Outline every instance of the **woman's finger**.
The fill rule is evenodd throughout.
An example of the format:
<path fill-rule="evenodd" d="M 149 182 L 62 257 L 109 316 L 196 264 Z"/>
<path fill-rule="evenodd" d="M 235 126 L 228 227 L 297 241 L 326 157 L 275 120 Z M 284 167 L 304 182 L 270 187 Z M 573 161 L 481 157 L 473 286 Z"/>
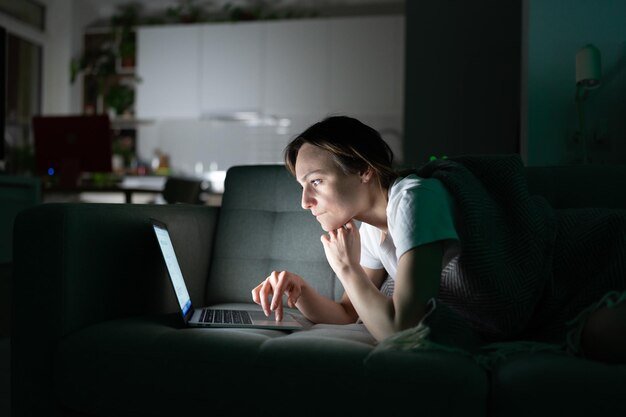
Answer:
<path fill-rule="evenodd" d="M 269 298 L 272 293 L 272 286 L 269 278 L 263 282 L 260 292 L 260 300 L 263 311 L 267 317 L 270 313 Z"/>
<path fill-rule="evenodd" d="M 286 271 L 282 271 L 276 275 L 276 283 L 274 287 L 274 296 L 273 296 L 270 308 L 273 311 L 277 309 L 278 307 L 282 308 L 282 296 L 286 283 Z"/>
<path fill-rule="evenodd" d="M 281 302 L 278 303 L 276 309 L 274 310 L 275 316 L 275 320 L 278 321 L 282 321 L 283 315 L 283 308 L 282 299 Z"/>
<path fill-rule="evenodd" d="M 251 291 L 253 300 L 256 304 L 260 304 L 259 292 L 263 284 L 264 283 L 261 283 Z"/>

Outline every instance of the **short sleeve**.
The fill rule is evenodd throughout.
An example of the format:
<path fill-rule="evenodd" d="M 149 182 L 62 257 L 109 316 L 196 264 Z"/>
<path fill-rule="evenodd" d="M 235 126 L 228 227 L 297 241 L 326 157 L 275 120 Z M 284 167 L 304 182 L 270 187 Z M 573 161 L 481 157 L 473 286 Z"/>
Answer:
<path fill-rule="evenodd" d="M 390 204 L 388 212 L 388 221 L 389 229 L 396 246 L 396 254 L 398 259 L 407 251 L 415 247 L 436 241 L 453 240 L 459 240 L 454 223 L 454 202 L 451 195 L 439 180 L 433 179 L 423 179 L 415 177 L 401 186 L 390 200 Z"/>
<path fill-rule="evenodd" d="M 372 269 L 383 269 L 384 267 L 378 255 L 377 256 L 380 236 L 378 231 L 372 226 L 363 222 L 359 228 L 361 244 L 361 257 L 360 262 L 361 266 Z"/>

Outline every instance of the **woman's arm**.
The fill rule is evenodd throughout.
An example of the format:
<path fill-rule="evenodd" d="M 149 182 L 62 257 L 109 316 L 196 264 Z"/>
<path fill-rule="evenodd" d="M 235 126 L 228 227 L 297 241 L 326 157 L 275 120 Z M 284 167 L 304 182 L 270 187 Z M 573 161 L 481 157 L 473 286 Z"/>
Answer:
<path fill-rule="evenodd" d="M 281 320 L 283 316 L 282 294 L 286 294 L 288 305 L 297 308 L 306 318 L 315 323 L 340 324 L 354 323 L 359 318 L 345 291 L 339 303 L 320 294 L 299 275 L 286 271 L 277 272 L 275 271 L 260 284 L 251 291 L 254 302 L 261 305 L 266 315 L 270 315 L 273 310 L 277 320 Z M 382 269 L 378 270 L 365 268 L 366 277 L 379 289 L 386 275 L 386 271 Z M 274 296 L 274 294 L 281 294 L 281 296 Z"/>
<path fill-rule="evenodd" d="M 416 247 L 408 251 L 400 257 L 395 282 L 394 294 L 392 298 L 383 295 L 368 277 L 364 269 L 357 263 L 356 249 L 359 245 L 358 229 L 352 225 L 329 233 L 323 240 L 328 260 L 340 279 L 355 310 L 368 329 L 377 340 L 381 340 L 401 330 L 417 325 L 424 315 L 427 301 L 437 295 L 440 279 L 443 251 L 442 242 L 434 242 Z"/>
<path fill-rule="evenodd" d="M 437 241 L 416 247 L 408 251 L 400 257 L 399 261 L 393 298 L 394 310 L 394 331 L 400 331 L 415 326 L 423 318 L 428 300 L 438 295 L 441 278 L 443 251 L 443 242 Z"/>
<path fill-rule="evenodd" d="M 316 323 L 342 324 L 355 323 L 359 316 L 345 290 L 340 301 L 336 302 L 320 295 L 307 284 L 303 289 L 302 296 L 296 304 L 297 308 L 310 320 Z M 386 271 L 383 269 L 375 269 L 363 268 L 367 280 L 376 288 L 380 288 L 386 276 Z"/>

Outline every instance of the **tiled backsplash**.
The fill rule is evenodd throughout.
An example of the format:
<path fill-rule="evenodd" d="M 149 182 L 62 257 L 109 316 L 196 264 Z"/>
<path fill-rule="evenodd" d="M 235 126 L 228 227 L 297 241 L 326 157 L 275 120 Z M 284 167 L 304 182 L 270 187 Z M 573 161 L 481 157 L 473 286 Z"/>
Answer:
<path fill-rule="evenodd" d="M 206 120 L 162 120 L 140 127 L 138 133 L 138 157 L 144 161 L 151 161 L 157 149 L 169 156 L 172 172 L 184 175 L 197 175 L 215 170 L 226 171 L 229 167 L 237 165 L 282 163 L 282 152 L 288 142 L 309 126 L 320 119 L 300 116 L 298 117 L 285 117 L 290 121 L 288 126 L 278 124 L 272 125 L 263 124 L 257 125 L 234 121 Z M 389 143 L 398 161 L 402 161 L 403 124 L 399 117 L 373 116 L 359 119 L 378 130 Z"/>

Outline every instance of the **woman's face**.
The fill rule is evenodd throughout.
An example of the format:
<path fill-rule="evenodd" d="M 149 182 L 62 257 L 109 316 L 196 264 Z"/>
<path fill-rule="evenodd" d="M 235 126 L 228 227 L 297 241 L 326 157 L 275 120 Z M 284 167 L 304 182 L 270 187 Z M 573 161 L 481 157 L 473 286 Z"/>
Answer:
<path fill-rule="evenodd" d="M 302 208 L 310 210 L 325 231 L 336 230 L 357 216 L 361 211 L 367 207 L 366 187 L 362 180 L 362 176 L 358 174 L 346 174 L 337 166 L 330 152 L 309 144 L 303 144 L 299 151 L 296 160 L 295 168 L 297 181 L 302 185 Z"/>

